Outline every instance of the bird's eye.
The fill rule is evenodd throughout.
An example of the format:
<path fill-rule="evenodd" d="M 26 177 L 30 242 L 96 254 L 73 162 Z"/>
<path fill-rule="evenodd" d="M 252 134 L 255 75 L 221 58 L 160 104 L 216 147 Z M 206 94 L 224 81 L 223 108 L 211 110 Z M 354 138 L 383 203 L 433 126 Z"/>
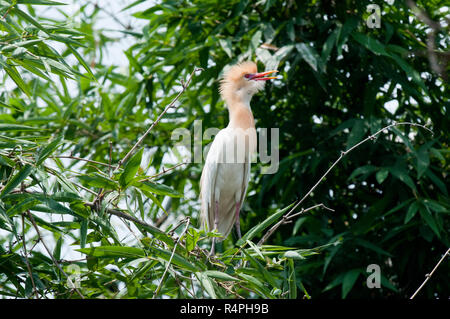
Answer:
<path fill-rule="evenodd" d="M 247 79 L 250 79 L 251 78 L 251 74 L 246 74 L 243 76 Z"/>

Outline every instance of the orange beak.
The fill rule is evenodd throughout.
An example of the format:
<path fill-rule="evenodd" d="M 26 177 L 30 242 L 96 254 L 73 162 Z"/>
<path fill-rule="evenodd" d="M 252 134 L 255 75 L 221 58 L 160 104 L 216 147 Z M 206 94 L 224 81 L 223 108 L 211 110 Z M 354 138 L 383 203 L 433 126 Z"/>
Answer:
<path fill-rule="evenodd" d="M 272 79 L 276 79 L 278 77 L 274 76 L 270 77 L 266 77 L 266 75 L 270 75 L 268 74 L 279 72 L 276 70 L 270 70 L 272 71 L 268 71 L 259 73 L 249 74 L 248 80 L 264 81 Z"/>

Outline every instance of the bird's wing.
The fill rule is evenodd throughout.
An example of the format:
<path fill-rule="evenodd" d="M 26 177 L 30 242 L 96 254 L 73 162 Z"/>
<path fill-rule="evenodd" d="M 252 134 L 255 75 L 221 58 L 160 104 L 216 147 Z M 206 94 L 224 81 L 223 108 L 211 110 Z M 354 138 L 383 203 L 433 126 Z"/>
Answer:
<path fill-rule="evenodd" d="M 206 224 L 206 229 L 213 230 L 214 226 L 214 203 L 217 196 L 216 191 L 216 183 L 218 171 L 222 165 L 221 160 L 223 156 L 223 144 L 227 142 L 226 130 L 222 129 L 215 137 L 211 145 L 206 158 L 200 181 L 201 214 L 202 225 Z"/>

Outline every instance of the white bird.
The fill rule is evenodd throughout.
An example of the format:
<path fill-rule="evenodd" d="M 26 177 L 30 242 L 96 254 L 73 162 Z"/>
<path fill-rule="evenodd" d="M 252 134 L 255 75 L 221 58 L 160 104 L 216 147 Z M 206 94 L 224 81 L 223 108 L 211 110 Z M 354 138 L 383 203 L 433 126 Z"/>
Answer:
<path fill-rule="evenodd" d="M 207 155 L 200 182 L 200 190 L 202 222 L 208 231 L 216 230 L 223 236 L 218 239 L 223 241 L 230 233 L 235 224 L 238 237 L 241 238 L 239 213 L 244 201 L 250 177 L 250 166 L 251 158 L 256 150 L 256 133 L 254 119 L 250 106 L 251 97 L 263 88 L 265 81 L 276 78 L 265 76 L 278 71 L 257 72 L 257 67 L 254 62 L 248 61 L 232 66 L 225 74 L 219 91 L 228 108 L 229 114 L 229 124 L 216 135 Z M 214 255 L 215 238 L 214 236 L 210 255 Z"/>

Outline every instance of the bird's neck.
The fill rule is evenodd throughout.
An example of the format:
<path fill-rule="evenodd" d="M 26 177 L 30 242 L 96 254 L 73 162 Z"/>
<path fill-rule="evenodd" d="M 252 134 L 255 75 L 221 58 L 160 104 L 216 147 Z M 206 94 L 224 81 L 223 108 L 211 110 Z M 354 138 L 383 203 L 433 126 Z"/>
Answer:
<path fill-rule="evenodd" d="M 230 103 L 227 101 L 229 113 L 229 123 L 228 127 L 235 128 L 239 128 L 245 130 L 251 128 L 255 128 L 254 118 L 250 106 L 249 101 L 236 100 L 234 101 L 230 101 Z"/>

